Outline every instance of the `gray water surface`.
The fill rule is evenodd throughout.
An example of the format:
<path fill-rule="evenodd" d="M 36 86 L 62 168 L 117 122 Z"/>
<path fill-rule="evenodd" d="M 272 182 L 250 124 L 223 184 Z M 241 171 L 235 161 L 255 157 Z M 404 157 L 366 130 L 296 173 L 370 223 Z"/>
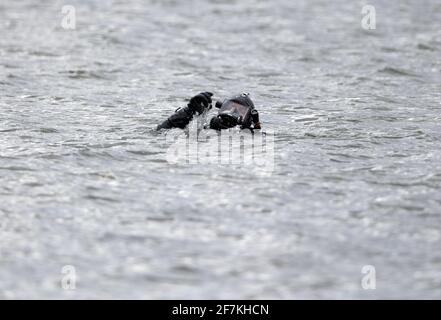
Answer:
<path fill-rule="evenodd" d="M 324 0 L 234 1 L 30 1 L 1 0 L 0 7 L 0 298 L 251 298 L 441 298 L 441 54 L 441 2 L 437 0 L 409 1 L 371 0 L 378 14 L 376 30 L 364 30 L 361 25 L 363 1 Z M 244 90 L 250 92 L 266 129 L 275 131 L 275 167 L 271 175 L 260 175 L 245 168 L 210 164 L 170 164 L 166 160 L 165 134 L 151 130 L 191 96 L 206 89 L 221 97 Z M 75 291 L 62 290 L 62 268 L 66 265 L 74 265 L 78 279 Z M 376 268 L 376 290 L 364 290 L 361 285 L 362 267 L 369 264 Z M 76 30 L 62 29 L 62 7 L 65 3 L 76 7 Z"/>

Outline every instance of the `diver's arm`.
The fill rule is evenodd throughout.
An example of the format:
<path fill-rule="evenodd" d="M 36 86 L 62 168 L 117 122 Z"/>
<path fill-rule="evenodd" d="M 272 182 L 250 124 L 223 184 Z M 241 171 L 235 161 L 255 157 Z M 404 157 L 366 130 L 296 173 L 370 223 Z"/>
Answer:
<path fill-rule="evenodd" d="M 157 130 L 163 129 L 167 129 L 178 128 L 184 129 L 193 118 L 195 112 L 192 110 L 187 106 L 188 107 L 181 108 L 179 109 L 161 124 L 157 126 Z"/>
<path fill-rule="evenodd" d="M 179 109 L 166 120 L 157 127 L 157 130 L 164 129 L 179 128 L 184 129 L 189 123 L 193 118 L 194 114 L 201 114 L 207 109 L 211 107 L 212 100 L 211 97 L 213 94 L 209 92 L 203 92 L 193 97 L 190 101 L 186 107 Z"/>

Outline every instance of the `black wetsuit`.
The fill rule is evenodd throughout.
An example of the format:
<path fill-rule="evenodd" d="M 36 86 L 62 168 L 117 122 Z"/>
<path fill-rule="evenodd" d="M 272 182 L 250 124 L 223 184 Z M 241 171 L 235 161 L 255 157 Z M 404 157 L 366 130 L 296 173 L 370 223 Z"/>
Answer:
<path fill-rule="evenodd" d="M 209 128 L 216 130 L 228 129 L 239 124 L 242 129 L 250 128 L 248 129 L 260 129 L 259 115 L 253 103 L 248 94 L 240 94 L 242 95 L 237 95 L 216 104 L 219 109 L 220 114 L 212 118 L 209 125 Z M 166 129 L 179 128 L 183 129 L 188 125 L 195 115 L 199 115 L 211 108 L 212 100 L 212 93 L 206 92 L 199 94 L 192 98 L 186 107 L 178 109 L 168 118 L 157 127 L 157 130 Z M 232 124 L 228 124 L 219 116 L 224 108 L 223 106 L 227 107 L 229 102 L 234 102 L 248 108 L 247 117 L 246 119 L 241 118 L 239 122 L 233 122 Z"/>
<path fill-rule="evenodd" d="M 211 98 L 213 94 L 209 92 L 203 92 L 190 99 L 190 101 L 186 107 L 178 109 L 167 119 L 157 127 L 157 130 L 166 129 L 179 128 L 184 129 L 190 122 L 193 118 L 195 114 L 200 115 L 206 110 L 211 108 L 212 100 Z"/>
<path fill-rule="evenodd" d="M 193 110 L 188 106 L 187 107 L 181 108 L 179 109 L 161 124 L 157 126 L 157 130 L 164 129 L 180 128 L 183 129 L 187 126 L 192 119 L 196 112 Z"/>

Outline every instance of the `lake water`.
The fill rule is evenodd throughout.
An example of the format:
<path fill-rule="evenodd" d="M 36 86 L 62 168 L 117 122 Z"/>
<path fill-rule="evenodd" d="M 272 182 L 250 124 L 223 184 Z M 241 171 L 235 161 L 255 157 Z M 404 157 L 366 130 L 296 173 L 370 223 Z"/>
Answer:
<path fill-rule="evenodd" d="M 384 0 L 360 1 L 326 0 L 232 1 L 24 1 L 2 0 L 0 7 L 0 298 L 172 298 L 183 299 L 257 298 L 286 299 L 309 298 L 441 298 L 441 1 L 433 0 L 392 2 Z M 245 166 L 167 162 L 167 134 L 154 132 L 153 128 L 196 93 L 209 90 L 221 98 L 244 90 L 251 93 L 266 131 L 274 131 L 274 168 L 266 175 Z M 368 3 L 376 8 L 376 30 L 362 29 L 362 7 Z M 76 12 L 76 29 L 62 29 L 63 5 L 73 5 Z M 369 265 L 376 269 L 376 290 L 362 289 L 363 267 Z M 75 267 L 76 290 L 64 290 L 62 267 L 69 265 Z"/>

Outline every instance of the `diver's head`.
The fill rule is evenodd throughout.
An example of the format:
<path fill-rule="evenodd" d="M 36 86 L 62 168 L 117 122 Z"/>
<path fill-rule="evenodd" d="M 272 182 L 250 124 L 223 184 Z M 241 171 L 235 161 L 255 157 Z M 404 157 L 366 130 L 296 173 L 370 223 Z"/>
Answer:
<path fill-rule="evenodd" d="M 254 104 L 250 97 L 250 94 L 246 92 L 243 92 L 243 93 L 236 95 L 226 100 L 229 101 L 233 101 L 244 106 L 246 106 L 252 109 L 254 109 Z"/>
<path fill-rule="evenodd" d="M 238 125 L 244 128 L 250 126 L 252 121 L 251 116 L 251 112 L 254 108 L 254 104 L 250 98 L 248 93 L 242 93 L 242 94 L 234 96 L 221 102 L 219 100 L 216 104 L 216 107 L 220 110 L 217 116 L 212 118 L 210 122 L 210 128 L 217 130 L 226 129 L 234 127 Z"/>

